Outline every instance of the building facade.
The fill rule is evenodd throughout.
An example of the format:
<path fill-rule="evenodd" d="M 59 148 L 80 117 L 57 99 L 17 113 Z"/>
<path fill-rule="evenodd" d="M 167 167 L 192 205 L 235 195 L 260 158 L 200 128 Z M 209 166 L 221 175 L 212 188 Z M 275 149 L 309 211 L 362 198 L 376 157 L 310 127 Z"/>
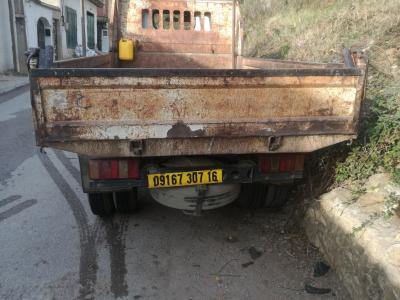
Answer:
<path fill-rule="evenodd" d="M 0 40 L 2 41 L 0 44 L 0 72 L 2 73 L 10 71 L 14 69 L 12 45 L 12 40 L 10 24 L 11 24 L 10 19 L 8 1 L 0 1 Z"/>
<path fill-rule="evenodd" d="M 75 57 L 77 52 L 75 50 L 78 45 L 82 50 L 82 45 L 86 42 L 87 49 L 98 50 L 97 15 L 97 10 L 104 6 L 103 0 L 0 0 L 0 37 L 2 41 L 0 45 L 0 72 L 3 73 L 10 70 L 22 73 L 26 72 L 24 52 L 30 48 L 44 48 L 47 46 L 52 46 L 54 50 L 54 60 L 60 60 Z M 85 41 L 81 39 L 85 35 Z"/>
<path fill-rule="evenodd" d="M 63 3 L 62 19 L 63 21 L 61 33 L 61 38 L 64 46 L 63 49 L 63 58 L 69 58 L 73 56 L 76 46 L 82 46 L 82 15 L 81 11 L 80 0 L 64 0 Z M 83 18 L 84 16 L 86 42 L 87 48 L 94 50 L 98 50 L 97 43 L 97 7 L 103 5 L 102 2 L 85 0 L 84 9 Z"/>
<path fill-rule="evenodd" d="M 104 5 L 97 8 L 97 43 L 99 51 L 104 52 L 109 52 L 111 44 L 111 28 L 110 24 L 113 18 L 114 6 L 115 1 L 111 0 L 104 0 Z"/>
<path fill-rule="evenodd" d="M 57 49 L 58 44 L 57 40 L 59 32 L 55 31 L 54 28 L 55 24 L 60 21 L 60 7 L 55 5 L 49 4 L 44 1 L 39 1 L 25 0 L 24 5 L 26 28 L 27 44 L 28 48 L 44 48 L 47 46 L 53 46 L 56 59 L 60 57 L 59 49 Z M 62 47 L 61 43 L 59 46 Z"/>

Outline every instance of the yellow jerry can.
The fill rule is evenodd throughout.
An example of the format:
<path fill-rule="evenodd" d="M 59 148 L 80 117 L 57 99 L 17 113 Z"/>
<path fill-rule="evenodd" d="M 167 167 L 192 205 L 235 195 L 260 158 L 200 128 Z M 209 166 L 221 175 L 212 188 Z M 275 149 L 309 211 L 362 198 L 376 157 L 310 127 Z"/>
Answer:
<path fill-rule="evenodd" d="M 120 39 L 119 44 L 119 59 L 122 60 L 133 60 L 134 58 L 134 44 L 133 40 L 127 39 Z"/>

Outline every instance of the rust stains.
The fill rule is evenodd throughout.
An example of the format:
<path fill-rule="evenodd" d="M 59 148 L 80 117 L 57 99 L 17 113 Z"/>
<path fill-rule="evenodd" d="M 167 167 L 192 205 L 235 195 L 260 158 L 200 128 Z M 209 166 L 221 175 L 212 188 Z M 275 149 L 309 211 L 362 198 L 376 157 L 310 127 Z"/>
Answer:
<path fill-rule="evenodd" d="M 215 155 L 234 154 L 265 153 L 306 153 L 354 138 L 356 136 L 348 135 L 333 135 L 317 136 L 294 136 L 282 138 L 280 147 L 271 151 L 268 146 L 268 139 L 264 137 L 224 138 L 187 138 L 151 139 L 143 141 L 142 151 L 139 155 L 143 157 L 166 156 L 200 155 L 209 154 Z M 58 142 L 46 142 L 42 145 L 90 156 L 105 157 L 128 157 L 137 156 L 132 149 L 130 141 L 124 140 L 87 141 L 81 140 L 76 141 Z"/>
<path fill-rule="evenodd" d="M 204 131 L 201 129 L 193 130 L 187 125 L 180 121 L 175 124 L 174 124 L 170 130 L 168 130 L 167 135 L 168 138 L 179 138 L 196 137 L 200 137 L 204 136 Z"/>
<path fill-rule="evenodd" d="M 32 102 L 37 140 L 40 146 L 53 144 L 78 153 L 87 153 L 86 145 L 91 145 L 90 151 L 103 155 L 122 152 L 126 155 L 132 154 L 129 146 L 132 141 L 142 140 L 145 146 L 143 155 L 161 155 L 253 153 L 261 153 L 274 150 L 278 152 L 290 151 L 305 152 L 323 147 L 344 140 L 353 138 L 356 134 L 360 104 L 366 79 L 356 74 L 321 74 L 326 68 L 317 69 L 313 66 L 304 73 L 281 70 L 266 74 L 249 70 L 233 74 L 231 70 L 197 70 L 132 69 L 133 73 L 127 73 L 117 69 L 110 69 L 108 73 L 100 69 L 98 74 L 89 69 L 82 73 L 63 68 L 64 73 L 33 77 Z M 268 137 L 281 137 L 279 149 L 269 148 Z M 104 144 L 108 149 L 95 146 Z"/>

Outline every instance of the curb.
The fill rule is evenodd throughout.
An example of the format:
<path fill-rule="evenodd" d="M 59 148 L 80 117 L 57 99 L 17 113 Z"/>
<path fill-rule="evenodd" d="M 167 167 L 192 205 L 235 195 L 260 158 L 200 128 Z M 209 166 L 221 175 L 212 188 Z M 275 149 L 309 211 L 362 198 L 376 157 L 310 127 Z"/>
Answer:
<path fill-rule="evenodd" d="M 29 83 L 22 85 L 7 91 L 2 93 L 0 91 L 0 104 L 10 100 L 28 91 L 29 91 Z"/>
<path fill-rule="evenodd" d="M 337 188 L 323 195 L 308 208 L 304 220 L 305 231 L 309 239 L 323 254 L 328 262 L 335 270 L 353 299 L 400 299 L 400 218 L 395 216 L 388 220 L 379 219 L 357 231 L 353 230 L 370 219 L 375 212 L 382 212 L 387 195 L 394 191 L 400 195 L 400 188 L 391 184 L 388 175 L 382 174 L 372 175 L 366 184 L 367 193 L 355 200 L 350 190 L 343 188 Z"/>

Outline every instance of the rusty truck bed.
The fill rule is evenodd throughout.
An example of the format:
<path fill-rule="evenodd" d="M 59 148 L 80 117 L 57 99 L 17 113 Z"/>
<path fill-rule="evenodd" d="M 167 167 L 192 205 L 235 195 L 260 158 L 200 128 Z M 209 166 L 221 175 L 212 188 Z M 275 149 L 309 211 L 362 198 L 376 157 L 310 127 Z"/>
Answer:
<path fill-rule="evenodd" d="M 111 27 L 113 34 L 113 53 L 103 56 L 58 62 L 50 69 L 36 69 L 31 72 L 32 103 L 37 142 L 39 146 L 57 148 L 92 156 L 114 157 L 127 156 L 165 156 L 188 155 L 308 152 L 354 138 L 357 133 L 358 118 L 365 85 L 366 61 L 360 53 L 344 51 L 344 63 L 322 64 L 248 58 L 242 56 L 243 38 L 243 25 L 238 2 L 229 0 L 174 1 L 152 0 L 115 1 L 115 19 Z M 128 61 L 117 60 L 119 38 L 128 38 L 135 41 L 135 59 Z"/>
<path fill-rule="evenodd" d="M 32 102 L 37 142 L 39 146 L 56 148 L 93 156 L 152 156 L 220 154 L 309 152 L 356 137 L 361 102 L 363 98 L 365 85 L 365 62 L 360 55 L 354 53 L 345 59 L 345 64 L 316 64 L 292 63 L 240 58 L 238 65 L 242 69 L 152 69 L 130 68 L 36 69 L 31 72 Z"/>

